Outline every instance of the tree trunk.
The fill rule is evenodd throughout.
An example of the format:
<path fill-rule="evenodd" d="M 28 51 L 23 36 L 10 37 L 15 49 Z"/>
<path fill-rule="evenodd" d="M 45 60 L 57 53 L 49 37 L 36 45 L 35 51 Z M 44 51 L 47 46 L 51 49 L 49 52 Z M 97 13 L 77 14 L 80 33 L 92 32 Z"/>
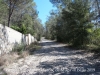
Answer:
<path fill-rule="evenodd" d="M 9 6 L 8 18 L 8 27 L 10 27 L 10 23 L 11 11 L 11 0 Z"/>
<path fill-rule="evenodd" d="M 8 27 L 10 27 L 10 15 L 9 13 L 8 20 Z"/>

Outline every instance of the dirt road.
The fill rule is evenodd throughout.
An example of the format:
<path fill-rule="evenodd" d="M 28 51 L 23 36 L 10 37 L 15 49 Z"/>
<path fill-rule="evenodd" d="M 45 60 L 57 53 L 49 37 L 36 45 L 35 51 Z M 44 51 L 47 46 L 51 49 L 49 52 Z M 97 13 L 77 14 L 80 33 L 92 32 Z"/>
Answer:
<path fill-rule="evenodd" d="M 40 42 L 42 46 L 42 49 L 38 50 L 33 53 L 33 55 L 31 55 L 23 59 L 18 60 L 18 62 L 12 64 L 5 68 L 4 71 L 6 71 L 8 75 L 100 75 L 100 60 L 93 57 L 93 53 L 89 53 L 84 51 L 85 50 L 72 50 L 66 47 L 65 46 L 67 45 L 58 43 L 48 40 L 42 39 L 42 41 Z"/>

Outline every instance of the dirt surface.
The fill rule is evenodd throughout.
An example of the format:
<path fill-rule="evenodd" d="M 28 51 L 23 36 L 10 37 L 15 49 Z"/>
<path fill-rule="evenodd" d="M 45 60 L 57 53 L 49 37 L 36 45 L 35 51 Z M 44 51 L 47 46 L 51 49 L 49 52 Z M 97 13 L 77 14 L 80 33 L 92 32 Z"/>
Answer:
<path fill-rule="evenodd" d="M 11 64 L 5 68 L 4 69 L 5 72 L 9 75 L 100 75 L 100 60 L 97 58 L 92 57 L 95 55 L 93 53 L 89 53 L 83 50 L 72 50 L 66 47 L 65 48 L 66 44 L 56 43 L 56 42 L 44 39 L 43 38 L 41 42 L 40 42 L 42 46 L 42 49 L 35 51 L 32 55 L 28 56 L 25 58 L 23 58 L 12 64 Z"/>

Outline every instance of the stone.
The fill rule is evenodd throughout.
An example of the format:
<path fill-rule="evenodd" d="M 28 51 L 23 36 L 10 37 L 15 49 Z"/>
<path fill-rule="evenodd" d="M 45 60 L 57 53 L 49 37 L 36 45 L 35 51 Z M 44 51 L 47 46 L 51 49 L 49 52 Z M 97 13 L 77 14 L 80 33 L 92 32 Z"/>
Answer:
<path fill-rule="evenodd" d="M 7 46 L 9 46 L 8 42 L 9 44 L 7 37 L 7 32 L 5 27 L 1 25 L 0 26 L 0 55 L 7 53 L 10 51 L 10 47 Z"/>

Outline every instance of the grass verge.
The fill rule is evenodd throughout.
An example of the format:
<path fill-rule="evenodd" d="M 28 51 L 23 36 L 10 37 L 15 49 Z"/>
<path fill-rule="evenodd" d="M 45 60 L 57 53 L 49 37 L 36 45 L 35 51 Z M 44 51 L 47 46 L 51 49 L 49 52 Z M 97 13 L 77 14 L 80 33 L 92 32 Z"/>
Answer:
<path fill-rule="evenodd" d="M 31 54 L 35 51 L 41 48 L 40 44 L 36 42 L 33 43 L 27 46 L 22 44 L 15 46 L 13 50 L 11 50 L 13 51 L 8 54 L 5 54 L 1 56 L 0 57 L 0 69 L 1 67 L 0 71 L 1 70 L 5 67 L 12 63 L 17 61 L 17 60 L 21 58 L 25 58 L 25 57 L 30 55 Z"/>

